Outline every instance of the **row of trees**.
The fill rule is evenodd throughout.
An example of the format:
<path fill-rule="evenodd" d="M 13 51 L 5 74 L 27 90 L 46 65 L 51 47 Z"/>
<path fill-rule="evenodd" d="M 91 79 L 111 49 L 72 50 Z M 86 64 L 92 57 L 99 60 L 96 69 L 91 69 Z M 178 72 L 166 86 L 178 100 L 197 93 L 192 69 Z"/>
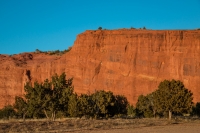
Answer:
<path fill-rule="evenodd" d="M 32 86 L 31 83 L 26 83 L 25 88 L 25 93 L 24 97 L 16 97 L 14 106 L 7 106 L 0 110 L 0 118 L 7 116 L 21 118 L 25 119 L 25 117 L 32 118 L 45 118 L 55 120 L 55 118 L 68 117 L 82 117 L 84 116 L 88 118 L 90 117 L 94 118 L 103 117 L 105 118 L 122 115 L 127 115 L 135 117 L 162 117 L 169 116 L 169 119 L 171 119 L 172 114 L 177 115 L 182 115 L 185 113 L 190 113 L 194 115 L 200 115 L 200 103 L 197 103 L 195 107 L 192 101 L 193 100 L 191 91 L 185 88 L 182 82 L 174 80 L 165 80 L 160 83 L 157 90 L 145 96 L 143 95 L 139 96 L 136 108 L 128 103 L 126 97 L 119 95 L 115 95 L 109 91 L 107 92 L 102 90 L 100 91 L 96 91 L 91 94 L 82 94 L 79 96 L 75 93 L 72 84 L 73 78 L 66 79 L 65 73 L 60 75 L 56 75 L 52 76 L 51 81 L 47 79 L 42 83 L 35 82 Z"/>
<path fill-rule="evenodd" d="M 120 114 L 126 114 L 127 112 L 126 108 L 128 104 L 127 99 L 123 96 L 117 95 L 113 95 L 113 93 L 109 91 L 108 92 L 104 91 L 97 91 L 92 94 L 81 94 L 79 97 L 75 92 L 74 94 L 72 83 L 73 79 L 71 78 L 66 80 L 65 72 L 59 76 L 57 75 L 52 76 L 50 81 L 47 79 L 42 83 L 35 82 L 34 85 L 27 83 L 24 88 L 25 90 L 25 97 L 15 97 L 15 103 L 13 106 L 16 111 L 19 118 L 23 118 L 27 117 L 32 118 L 43 118 L 45 117 L 49 119 L 55 120 L 56 117 L 81 117 L 83 116 L 96 118 L 99 117 L 109 117 Z"/>

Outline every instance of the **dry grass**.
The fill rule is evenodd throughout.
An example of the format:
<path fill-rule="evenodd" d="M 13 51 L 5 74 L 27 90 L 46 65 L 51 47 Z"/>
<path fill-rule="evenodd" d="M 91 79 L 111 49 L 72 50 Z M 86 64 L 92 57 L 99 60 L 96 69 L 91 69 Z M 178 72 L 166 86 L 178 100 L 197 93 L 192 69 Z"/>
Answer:
<path fill-rule="evenodd" d="M 41 120 L 26 120 L 24 123 L 22 120 L 18 120 L 0 121 L 0 132 L 27 132 L 39 132 L 43 133 L 50 132 L 82 132 L 80 133 L 92 131 L 98 130 L 97 131 L 101 130 L 122 129 L 130 129 L 146 127 L 159 126 L 171 125 L 175 124 L 188 123 L 200 123 L 200 119 L 188 119 L 180 118 L 182 119 L 178 119 L 169 121 L 166 119 L 115 119 L 101 120 L 81 119 L 65 119 L 53 121 L 48 121 L 43 119 Z"/>

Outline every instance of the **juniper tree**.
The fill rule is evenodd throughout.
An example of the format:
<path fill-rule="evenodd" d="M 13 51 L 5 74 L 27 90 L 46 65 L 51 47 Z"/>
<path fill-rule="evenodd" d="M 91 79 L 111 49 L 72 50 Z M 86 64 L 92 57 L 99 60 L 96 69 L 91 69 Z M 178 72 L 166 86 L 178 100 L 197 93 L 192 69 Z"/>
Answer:
<path fill-rule="evenodd" d="M 26 101 L 22 98 L 18 96 L 15 97 L 15 102 L 13 106 L 17 111 L 17 115 L 22 118 L 23 118 L 24 121 L 25 119 L 25 117 L 28 112 L 28 107 Z"/>
<path fill-rule="evenodd" d="M 154 116 L 155 118 L 155 111 L 154 107 L 155 108 L 154 104 L 153 93 L 149 94 L 147 96 L 141 95 L 138 97 L 138 100 L 136 104 L 137 115 L 144 117 L 152 117 Z"/>
<path fill-rule="evenodd" d="M 84 116 L 89 117 L 89 116 L 94 117 L 95 112 L 94 108 L 95 102 L 93 100 L 91 95 L 83 94 L 81 94 L 78 99 L 78 103 L 79 115 L 80 117 Z"/>
<path fill-rule="evenodd" d="M 56 73 L 56 75 L 52 76 L 51 83 L 52 84 L 51 89 L 50 97 L 48 106 L 50 111 L 52 115 L 52 119 L 55 120 L 56 114 L 58 111 L 62 111 L 67 113 L 68 108 L 69 98 L 73 93 L 73 88 L 72 83 L 73 79 L 71 78 L 70 78 L 66 80 L 66 76 L 65 73 L 62 73 L 59 77 Z"/>
<path fill-rule="evenodd" d="M 101 116 L 103 117 L 107 117 L 111 114 L 111 110 L 109 109 L 113 109 L 112 108 L 115 104 L 115 98 L 112 92 L 108 91 L 108 92 L 101 90 L 102 91 L 98 91 L 93 94 L 92 95 L 92 101 L 94 101 L 94 107 L 93 105 L 94 111 L 94 116 L 97 117 Z"/>
<path fill-rule="evenodd" d="M 10 105 L 5 106 L 4 108 L 0 109 L 0 119 L 4 118 L 5 120 L 5 118 L 8 119 L 11 117 L 15 116 L 16 114 L 16 113 L 12 106 Z"/>
<path fill-rule="evenodd" d="M 195 106 L 194 108 L 193 106 L 193 113 L 192 111 L 193 115 L 196 115 L 200 117 L 200 102 L 197 102 Z"/>
<path fill-rule="evenodd" d="M 47 79 L 42 83 L 35 82 L 33 86 L 29 83 L 26 83 L 25 88 L 24 86 L 25 92 L 25 100 L 27 105 L 26 109 L 28 113 L 32 115 L 34 117 L 41 117 L 45 116 L 48 118 L 52 118 L 50 119 L 55 120 L 56 114 L 58 112 L 65 112 L 65 114 L 67 114 L 69 99 L 70 97 L 73 93 L 72 78 L 70 78 L 66 80 L 66 76 L 65 73 L 62 73 L 59 77 L 56 73 L 56 75 L 52 76 L 51 81 L 50 81 Z M 22 104 L 22 100 L 20 99 L 18 99 L 18 101 L 21 100 L 21 104 Z"/>
<path fill-rule="evenodd" d="M 193 100 L 192 94 L 193 96 L 192 92 L 187 89 L 181 81 L 177 80 L 173 80 L 169 81 L 170 80 L 164 80 L 164 81 L 160 83 L 157 90 L 155 91 L 154 96 L 155 97 L 154 102 L 156 109 L 158 113 L 162 113 L 167 111 L 169 114 L 169 119 L 171 119 L 172 113 L 181 113 L 179 114 L 188 113 L 191 109 L 193 104 L 192 100 Z"/>
<path fill-rule="evenodd" d="M 69 96 L 68 109 L 68 111 L 67 111 L 69 115 L 69 116 L 74 117 L 80 116 L 79 115 L 79 109 L 78 102 L 78 98 L 77 94 L 73 94 Z"/>
<path fill-rule="evenodd" d="M 128 101 L 126 97 L 122 95 L 116 95 L 114 96 L 115 98 L 115 102 L 114 109 L 111 105 L 112 108 L 109 110 L 111 110 L 113 114 L 111 115 L 118 114 L 127 114 Z"/>

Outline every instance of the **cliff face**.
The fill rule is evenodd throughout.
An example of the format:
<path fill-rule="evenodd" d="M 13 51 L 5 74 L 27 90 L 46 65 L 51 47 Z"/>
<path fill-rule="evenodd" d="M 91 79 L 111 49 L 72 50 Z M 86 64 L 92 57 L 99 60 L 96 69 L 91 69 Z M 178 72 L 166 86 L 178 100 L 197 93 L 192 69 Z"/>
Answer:
<path fill-rule="evenodd" d="M 131 103 L 135 104 L 139 95 L 143 94 L 147 94 L 155 90 L 160 82 L 165 79 L 177 79 L 183 81 L 186 87 L 192 91 L 194 95 L 194 102 L 200 101 L 200 50 L 200 30 L 169 31 L 137 30 L 132 29 L 130 30 L 123 29 L 121 30 L 107 30 L 87 31 L 78 35 L 73 47 L 71 51 L 62 56 L 49 55 L 32 53 L 26 53 L 13 56 L 10 57 L 5 55 L 0 55 L 0 89 L 2 93 L 0 95 L 0 107 L 14 102 L 14 96 L 23 94 L 23 87 L 25 82 L 28 81 L 34 82 L 36 80 L 40 82 L 47 78 L 49 78 L 55 73 L 61 74 L 62 72 L 66 72 L 68 78 L 70 77 L 74 77 L 74 86 L 75 90 L 78 94 L 83 93 L 92 93 L 96 90 L 110 90 L 116 94 L 125 95 Z"/>

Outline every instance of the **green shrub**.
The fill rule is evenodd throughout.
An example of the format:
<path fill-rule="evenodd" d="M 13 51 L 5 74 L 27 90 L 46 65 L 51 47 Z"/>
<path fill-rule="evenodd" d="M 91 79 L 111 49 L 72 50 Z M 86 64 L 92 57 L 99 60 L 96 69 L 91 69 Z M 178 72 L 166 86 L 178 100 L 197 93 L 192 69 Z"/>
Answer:
<path fill-rule="evenodd" d="M 10 105 L 5 106 L 3 109 L 0 110 L 0 119 L 8 119 L 13 117 L 17 114 L 16 113 L 12 106 Z"/>
<path fill-rule="evenodd" d="M 200 102 L 197 102 L 195 106 L 193 106 L 192 110 L 191 115 L 200 117 Z"/>
<path fill-rule="evenodd" d="M 99 27 L 98 30 L 102 30 L 102 27 Z"/>
<path fill-rule="evenodd" d="M 135 106 L 128 104 L 127 111 L 127 115 L 133 117 L 137 116 L 136 115 L 136 108 L 133 107 Z"/>

